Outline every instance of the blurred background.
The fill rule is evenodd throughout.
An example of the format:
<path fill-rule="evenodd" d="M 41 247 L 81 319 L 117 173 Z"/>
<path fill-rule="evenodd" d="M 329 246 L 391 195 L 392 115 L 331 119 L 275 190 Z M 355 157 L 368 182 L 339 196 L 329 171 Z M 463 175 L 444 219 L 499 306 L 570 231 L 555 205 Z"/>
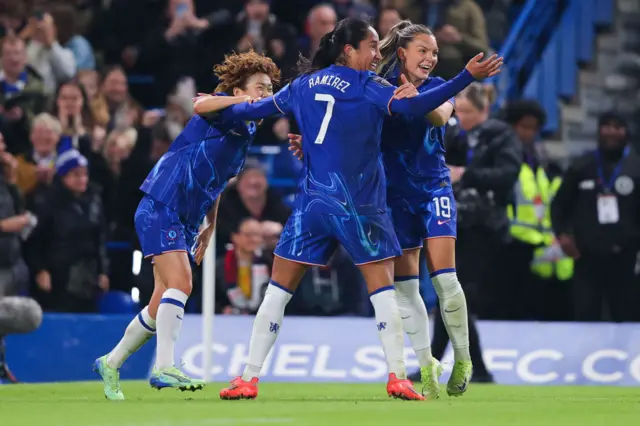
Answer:
<path fill-rule="evenodd" d="M 116 342 L 133 314 L 146 304 L 154 287 L 150 262 L 142 261 L 132 219 L 142 194 L 137 188 L 192 115 L 192 99 L 197 92 L 211 92 L 217 84 L 211 70 L 228 52 L 254 49 L 273 58 L 287 79 L 293 77 L 298 55 L 312 56 L 322 36 L 346 16 L 367 17 L 383 36 L 401 18 L 432 27 L 440 45 L 440 59 L 434 74 L 451 79 L 477 52 L 498 52 L 506 58 L 503 74 L 485 84 L 487 104 L 472 102 L 479 118 L 484 111 L 512 126 L 526 154 L 515 190 L 533 183 L 538 189 L 525 197 L 543 211 L 525 233 L 521 228 L 528 219 L 510 204 L 506 228 L 486 227 L 480 201 L 468 198 L 470 188 L 457 187 L 460 205 L 466 206 L 459 225 L 484 238 L 472 259 L 459 259 L 475 283 L 470 292 L 480 323 L 487 365 L 497 382 L 640 384 L 640 362 L 636 362 L 640 315 L 638 244 L 640 213 L 635 203 L 612 235 L 626 235 L 624 241 L 602 241 L 602 224 L 579 228 L 581 241 L 597 238 L 610 249 L 593 252 L 589 263 L 605 270 L 577 273 L 581 268 L 568 240 L 559 239 L 553 217 L 563 217 L 563 229 L 572 229 L 573 215 L 551 212 L 554 198 L 573 159 L 596 147 L 611 126 L 619 130 L 617 143 L 638 147 L 636 133 L 640 107 L 640 0 L 627 0 L 196 0 L 0 0 L 0 345 L 0 383 L 13 381 L 6 365 L 23 381 L 91 380 L 90 363 Z M 287 133 L 296 131 L 296 123 L 281 117 L 263 122 L 245 169 L 226 190 L 221 201 L 216 235 L 214 379 L 225 380 L 241 366 L 253 314 L 257 309 L 269 277 L 274 248 L 289 212 L 301 165 L 287 152 Z M 291 324 L 279 347 L 279 367 L 265 373 L 282 380 L 378 380 L 379 349 L 372 331 L 369 339 L 359 336 L 362 318 L 373 314 L 362 278 L 346 253 L 339 250 L 326 268 L 311 268 L 287 309 Z M 183 329 L 179 351 L 188 373 L 201 374 L 201 320 L 194 314 Z M 476 144 L 463 116 L 451 121 L 447 136 L 451 151 L 448 163 L 462 168 L 467 157 L 455 154 Z M 151 365 L 153 347 L 149 344 L 123 368 L 123 378 L 145 378 Z M 202 271 L 194 265 L 194 290 L 186 311 L 199 315 L 202 305 Z M 421 275 L 423 294 L 431 313 L 437 314 L 436 298 L 424 266 Z M 227 292 L 240 287 L 252 306 L 234 306 Z M 305 358 L 309 364 L 302 375 L 285 366 Z M 625 278 L 609 278 L 605 271 L 613 262 Z M 367 365 L 365 373 L 354 374 L 354 365 Z M 326 366 L 333 355 L 338 373 Z M 293 349 L 309 351 L 293 360 Z M 626 279 L 624 293 L 613 284 Z M 540 189 L 540 175 L 544 176 L 545 190 Z M 484 119 L 471 119 L 474 128 Z"/>

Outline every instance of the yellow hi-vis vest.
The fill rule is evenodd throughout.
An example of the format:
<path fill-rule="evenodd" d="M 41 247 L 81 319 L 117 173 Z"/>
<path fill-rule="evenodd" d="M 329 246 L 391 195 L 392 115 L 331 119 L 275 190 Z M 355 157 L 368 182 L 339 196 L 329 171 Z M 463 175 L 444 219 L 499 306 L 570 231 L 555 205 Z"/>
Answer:
<path fill-rule="evenodd" d="M 555 277 L 559 280 L 564 281 L 571 279 L 574 271 L 574 260 L 564 254 L 560 246 L 555 239 L 553 231 L 550 227 L 543 230 L 544 243 L 544 247 L 537 248 L 534 252 L 534 257 L 531 267 L 532 272 L 539 277 L 547 279 Z M 550 207 L 552 200 L 560 186 L 562 181 L 560 177 L 556 177 L 550 184 L 548 194 L 549 198 L 548 202 L 546 215 L 550 218 Z"/>
<path fill-rule="evenodd" d="M 547 211 L 549 186 L 549 181 L 543 168 L 539 167 L 534 171 L 528 163 L 523 163 L 520 170 L 519 177 L 514 189 L 515 197 L 515 204 L 507 206 L 507 214 L 510 221 L 510 232 L 513 238 L 528 244 L 536 246 L 544 243 L 543 229 L 551 228 L 550 217 Z"/>

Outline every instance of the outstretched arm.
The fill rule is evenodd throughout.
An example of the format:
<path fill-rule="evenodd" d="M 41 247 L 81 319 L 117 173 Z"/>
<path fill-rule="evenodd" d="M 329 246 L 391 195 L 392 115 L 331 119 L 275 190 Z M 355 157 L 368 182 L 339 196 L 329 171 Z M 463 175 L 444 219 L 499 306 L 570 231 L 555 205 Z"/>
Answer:
<path fill-rule="evenodd" d="M 204 94 L 197 94 L 199 95 L 194 102 L 194 112 L 197 114 L 202 116 L 220 111 L 230 106 L 250 101 L 250 97 L 246 96 L 220 96 Z"/>
<path fill-rule="evenodd" d="M 225 119 L 254 120 L 252 121 L 263 119 L 273 115 L 278 115 L 282 113 L 275 104 L 272 96 L 271 96 L 252 103 L 244 102 L 230 107 L 223 110 L 221 113 L 222 118 Z"/>
<path fill-rule="evenodd" d="M 392 99 L 389 105 L 389 109 L 391 113 L 397 113 L 409 115 L 425 115 L 436 109 L 469 85 L 476 80 L 471 73 L 465 69 L 455 77 L 447 82 L 437 87 L 424 92 L 419 95 L 412 98 L 399 99 Z"/>

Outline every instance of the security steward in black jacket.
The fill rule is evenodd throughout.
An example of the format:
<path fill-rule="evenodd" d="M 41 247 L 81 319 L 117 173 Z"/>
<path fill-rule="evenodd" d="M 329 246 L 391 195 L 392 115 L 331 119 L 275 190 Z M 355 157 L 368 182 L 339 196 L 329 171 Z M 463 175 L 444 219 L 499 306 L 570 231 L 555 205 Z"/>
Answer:
<path fill-rule="evenodd" d="M 602 321 L 603 301 L 606 302 L 611 319 L 617 322 L 638 321 L 638 290 L 636 285 L 635 266 L 640 243 L 640 158 L 635 150 L 631 147 L 627 122 L 620 114 L 606 113 L 599 118 L 598 148 L 577 158 L 570 166 L 551 206 L 552 226 L 564 253 L 576 259 L 574 281 L 574 299 L 575 319 L 579 321 Z"/>
<path fill-rule="evenodd" d="M 509 238 L 509 221 L 507 217 L 507 206 L 513 196 L 513 189 L 517 179 L 522 161 L 521 145 L 511 127 L 504 122 L 488 118 L 489 101 L 486 91 L 480 83 L 474 83 L 456 97 L 456 109 L 457 123 L 449 127 L 445 135 L 446 160 L 449 165 L 458 211 L 458 236 L 456 244 L 456 269 L 467 299 L 470 320 L 469 327 L 470 350 L 474 369 L 474 381 L 491 382 L 492 378 L 482 361 L 481 349 L 474 318 L 480 312 L 485 313 L 483 300 L 495 301 L 493 290 L 495 283 L 495 273 L 499 268 L 497 256 L 498 249 L 507 243 Z M 432 348 L 434 357 L 441 357 L 448 342 L 448 337 L 440 316 L 436 314 Z"/>

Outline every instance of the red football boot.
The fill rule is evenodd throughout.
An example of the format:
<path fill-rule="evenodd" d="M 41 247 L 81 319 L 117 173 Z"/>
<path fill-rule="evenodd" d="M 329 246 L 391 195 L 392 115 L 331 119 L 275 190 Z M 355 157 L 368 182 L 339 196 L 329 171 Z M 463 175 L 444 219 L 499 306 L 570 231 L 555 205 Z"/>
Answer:
<path fill-rule="evenodd" d="M 387 392 L 390 398 L 391 397 L 397 398 L 405 400 L 425 400 L 425 397 L 419 393 L 415 390 L 413 384 L 410 380 L 406 379 L 398 379 L 394 373 L 390 373 L 388 382 L 387 387 Z"/>
<path fill-rule="evenodd" d="M 220 391 L 220 398 L 224 400 L 253 399 L 257 397 L 258 393 L 258 389 L 257 385 L 259 380 L 257 377 L 253 378 L 249 381 L 244 381 L 240 375 L 230 382 L 231 386 Z"/>

